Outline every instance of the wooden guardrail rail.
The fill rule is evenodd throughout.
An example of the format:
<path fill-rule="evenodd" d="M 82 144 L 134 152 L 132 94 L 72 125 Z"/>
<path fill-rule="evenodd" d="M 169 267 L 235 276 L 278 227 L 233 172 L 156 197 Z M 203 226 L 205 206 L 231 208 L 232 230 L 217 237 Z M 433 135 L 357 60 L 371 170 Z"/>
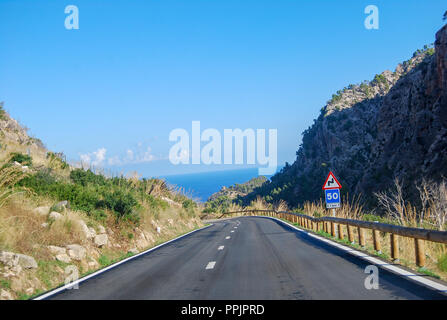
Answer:
<path fill-rule="evenodd" d="M 422 268 L 425 264 L 425 254 L 424 241 L 429 241 L 447 244 L 447 232 L 417 228 L 406 227 L 382 223 L 365 221 L 331 217 L 322 217 L 318 218 L 309 216 L 302 214 L 283 211 L 265 210 L 244 210 L 224 213 L 227 215 L 234 215 L 236 214 L 277 217 L 296 223 L 302 227 L 308 229 L 318 232 L 323 231 L 330 234 L 334 237 L 338 235 L 338 239 L 344 239 L 344 228 L 346 228 L 348 239 L 351 243 L 355 243 L 353 228 L 357 228 L 358 242 L 360 246 L 365 247 L 366 243 L 365 238 L 365 229 L 371 230 L 372 234 L 374 249 L 379 252 L 381 252 L 380 232 L 390 233 L 390 247 L 391 257 L 394 261 L 399 259 L 399 236 L 413 238 L 414 242 L 416 265 Z"/>

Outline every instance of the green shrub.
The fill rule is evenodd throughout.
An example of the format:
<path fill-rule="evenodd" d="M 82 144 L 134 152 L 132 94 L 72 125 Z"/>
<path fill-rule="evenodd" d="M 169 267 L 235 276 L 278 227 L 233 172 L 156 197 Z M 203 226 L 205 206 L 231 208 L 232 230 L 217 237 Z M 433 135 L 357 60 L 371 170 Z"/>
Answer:
<path fill-rule="evenodd" d="M 4 105 L 4 103 L 2 102 L 0 102 L 0 120 L 4 120 L 6 117 L 6 113 L 3 107 Z"/>
<path fill-rule="evenodd" d="M 446 272 L 447 272 L 447 254 L 443 254 L 443 255 L 439 257 L 437 265 L 440 270 Z"/>
<path fill-rule="evenodd" d="M 11 153 L 10 163 L 17 162 L 24 166 L 32 166 L 32 160 L 31 156 L 19 153 Z"/>

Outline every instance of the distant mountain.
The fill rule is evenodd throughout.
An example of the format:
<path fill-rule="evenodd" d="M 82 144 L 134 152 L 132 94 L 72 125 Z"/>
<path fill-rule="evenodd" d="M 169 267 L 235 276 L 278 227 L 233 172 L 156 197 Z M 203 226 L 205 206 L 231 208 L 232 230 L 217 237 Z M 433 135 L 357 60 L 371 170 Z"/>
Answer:
<path fill-rule="evenodd" d="M 259 187 L 263 185 L 268 179 L 264 176 L 260 176 L 251 179 L 245 183 L 239 184 L 235 184 L 231 186 L 227 187 L 223 187 L 217 192 L 210 196 L 208 201 L 212 201 L 222 196 L 224 196 L 230 199 L 234 199 L 238 197 L 243 197 L 254 191 L 254 189 Z"/>
<path fill-rule="evenodd" d="M 416 51 L 411 59 L 398 65 L 394 72 L 386 71 L 376 76 L 372 81 L 349 86 L 337 92 L 321 111 L 320 115 L 308 129 L 303 132 L 302 145 L 298 148 L 296 161 L 291 165 L 287 164 L 282 170 L 268 181 L 242 199 L 247 204 L 259 195 L 269 202 L 273 202 L 283 199 L 294 207 L 306 200 L 314 200 L 320 198 L 322 194 L 321 187 L 328 172 L 333 171 L 342 184 L 344 193 L 363 194 L 367 199 L 375 191 L 387 189 L 396 177 L 402 181 L 406 192 L 416 198 L 414 183 L 423 178 L 437 180 L 447 177 L 447 25 L 437 32 L 434 46 L 425 46 L 423 50 Z"/>

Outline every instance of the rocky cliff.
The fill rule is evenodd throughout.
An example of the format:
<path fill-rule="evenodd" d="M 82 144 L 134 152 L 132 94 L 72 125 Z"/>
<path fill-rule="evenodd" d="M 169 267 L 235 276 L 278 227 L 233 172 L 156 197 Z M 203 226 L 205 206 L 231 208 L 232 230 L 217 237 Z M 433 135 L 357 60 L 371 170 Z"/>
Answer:
<path fill-rule="evenodd" d="M 3 103 L 0 103 L 0 160 L 5 160 L 9 157 L 11 152 L 18 152 L 32 156 L 36 163 L 36 164 L 44 164 L 46 157 L 48 151 L 40 140 L 29 135 L 26 128 L 20 125 L 17 120 L 13 119 L 3 108 Z"/>
<path fill-rule="evenodd" d="M 406 190 L 411 196 L 415 182 L 423 178 L 439 180 L 447 176 L 447 25 L 437 32 L 434 48 L 428 46 L 414 53 L 412 58 L 397 66 L 394 72 L 387 71 L 375 76 L 374 80 L 357 85 L 350 85 L 336 93 L 323 109 L 312 126 L 303 133 L 302 144 L 297 152 L 297 159 L 292 165 L 288 165 L 268 183 L 257 189 L 244 200 L 249 201 L 261 194 L 270 202 L 285 198 L 291 205 L 296 205 L 306 200 L 313 200 L 321 197 L 321 187 L 328 172 L 332 169 L 343 185 L 343 191 L 370 196 L 372 192 L 388 188 L 396 176 L 403 182 Z"/>

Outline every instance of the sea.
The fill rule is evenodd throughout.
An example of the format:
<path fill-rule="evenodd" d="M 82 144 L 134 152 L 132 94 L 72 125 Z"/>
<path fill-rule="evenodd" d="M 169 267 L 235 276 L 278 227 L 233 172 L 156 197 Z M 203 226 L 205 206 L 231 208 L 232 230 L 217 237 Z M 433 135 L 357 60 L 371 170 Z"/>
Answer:
<path fill-rule="evenodd" d="M 166 180 L 170 185 L 174 185 L 182 188 L 187 195 L 200 202 L 206 202 L 209 197 L 214 193 L 219 191 L 223 186 L 227 187 L 237 183 L 240 184 L 246 182 L 251 179 L 258 176 L 258 168 L 249 168 L 247 169 L 227 170 L 190 174 L 172 175 L 159 177 Z M 271 176 L 265 176 L 268 178 Z"/>

